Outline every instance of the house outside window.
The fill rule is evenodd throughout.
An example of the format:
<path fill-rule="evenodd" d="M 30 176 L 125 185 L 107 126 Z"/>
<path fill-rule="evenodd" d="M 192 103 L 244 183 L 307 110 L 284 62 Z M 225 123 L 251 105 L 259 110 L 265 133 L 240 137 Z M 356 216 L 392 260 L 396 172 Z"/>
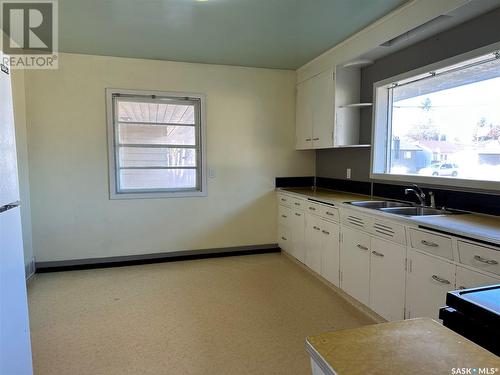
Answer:
<path fill-rule="evenodd" d="M 374 85 L 375 105 L 371 178 L 466 187 L 500 191 L 500 105 L 500 43 L 465 54 L 379 82 Z"/>

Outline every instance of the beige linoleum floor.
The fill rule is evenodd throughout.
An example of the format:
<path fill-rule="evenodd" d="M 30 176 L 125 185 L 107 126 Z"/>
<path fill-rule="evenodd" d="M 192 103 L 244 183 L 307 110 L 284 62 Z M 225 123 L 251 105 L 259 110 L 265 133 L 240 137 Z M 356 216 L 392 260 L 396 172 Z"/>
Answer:
<path fill-rule="evenodd" d="M 282 254 L 265 254 L 91 270 L 75 271 L 36 275 L 29 285 L 29 302 L 35 375 L 98 375 L 156 374 L 179 375 L 310 374 L 310 368 L 303 342 L 306 336 L 336 329 L 353 327 L 373 323 L 370 319 L 345 302 L 331 290 Z"/>

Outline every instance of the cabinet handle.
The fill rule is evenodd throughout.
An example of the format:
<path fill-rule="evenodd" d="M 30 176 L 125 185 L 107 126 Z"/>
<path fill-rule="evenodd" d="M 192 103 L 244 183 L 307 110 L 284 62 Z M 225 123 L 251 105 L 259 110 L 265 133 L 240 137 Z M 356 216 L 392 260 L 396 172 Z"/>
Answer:
<path fill-rule="evenodd" d="M 421 240 L 421 243 L 426 246 L 433 247 L 438 247 L 440 246 L 436 243 L 431 242 L 426 240 Z"/>
<path fill-rule="evenodd" d="M 313 226 L 313 230 L 314 229 L 319 231 L 321 229 L 319 227 L 315 226 Z"/>
<path fill-rule="evenodd" d="M 366 250 L 366 251 L 369 250 L 367 247 L 360 244 L 357 244 L 357 246 L 359 249 Z"/>
<path fill-rule="evenodd" d="M 321 139 L 319 138 L 313 138 L 313 141 L 317 141 Z"/>
<path fill-rule="evenodd" d="M 326 214 L 331 216 L 335 216 L 336 215 L 332 212 L 328 211 L 326 211 Z"/>
<path fill-rule="evenodd" d="M 296 216 L 301 216 L 301 214 L 299 213 L 295 213 Z"/>
<path fill-rule="evenodd" d="M 286 238 L 282 236 L 281 239 L 285 241 L 288 240 Z"/>
<path fill-rule="evenodd" d="M 440 283 L 445 284 L 451 284 L 450 281 L 447 280 L 439 277 L 440 276 L 434 275 L 432 275 L 432 279 Z"/>
<path fill-rule="evenodd" d="M 327 235 L 328 235 L 331 233 L 325 230 L 322 230 L 322 234 L 323 233 Z"/>
<path fill-rule="evenodd" d="M 316 211 L 316 208 L 314 207 L 309 206 L 309 210 Z"/>
<path fill-rule="evenodd" d="M 384 257 L 384 254 L 380 253 L 376 251 L 372 251 L 372 254 L 380 257 Z"/>
<path fill-rule="evenodd" d="M 307 138 L 304 140 L 308 141 L 311 141 L 311 138 Z"/>
<path fill-rule="evenodd" d="M 490 259 L 487 259 L 482 257 L 478 255 L 476 255 L 475 254 L 474 259 L 482 263 L 484 263 L 490 265 L 497 265 L 498 263 L 498 261 Z"/>
<path fill-rule="evenodd" d="M 296 206 L 300 206 L 300 203 L 299 202 L 295 202 L 294 203 Z"/>
<path fill-rule="evenodd" d="M 282 218 L 287 218 L 287 215 L 281 215 Z"/>
<path fill-rule="evenodd" d="M 281 202 L 282 201 L 286 202 L 288 200 L 284 198 L 281 198 Z"/>

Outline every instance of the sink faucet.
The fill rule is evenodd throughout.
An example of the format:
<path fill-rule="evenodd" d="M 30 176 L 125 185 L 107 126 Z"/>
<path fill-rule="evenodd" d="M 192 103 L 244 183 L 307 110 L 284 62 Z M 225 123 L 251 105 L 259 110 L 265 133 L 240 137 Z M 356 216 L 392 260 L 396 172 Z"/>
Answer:
<path fill-rule="evenodd" d="M 414 184 L 413 183 L 413 188 L 409 188 L 405 189 L 405 195 L 407 195 L 410 193 L 414 193 L 417 197 L 419 200 L 421 206 L 425 206 L 426 202 L 426 195 L 423 191 L 418 185 Z"/>

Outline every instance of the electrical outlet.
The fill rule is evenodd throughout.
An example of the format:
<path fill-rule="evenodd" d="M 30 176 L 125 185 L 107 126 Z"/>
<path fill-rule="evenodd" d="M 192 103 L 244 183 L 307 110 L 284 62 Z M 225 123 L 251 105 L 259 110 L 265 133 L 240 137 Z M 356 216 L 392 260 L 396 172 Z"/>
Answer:
<path fill-rule="evenodd" d="M 351 168 L 347 168 L 346 171 L 346 177 L 347 179 L 351 179 Z"/>
<path fill-rule="evenodd" d="M 211 178 L 215 178 L 216 176 L 216 172 L 215 168 L 209 168 L 208 171 L 208 177 Z"/>

